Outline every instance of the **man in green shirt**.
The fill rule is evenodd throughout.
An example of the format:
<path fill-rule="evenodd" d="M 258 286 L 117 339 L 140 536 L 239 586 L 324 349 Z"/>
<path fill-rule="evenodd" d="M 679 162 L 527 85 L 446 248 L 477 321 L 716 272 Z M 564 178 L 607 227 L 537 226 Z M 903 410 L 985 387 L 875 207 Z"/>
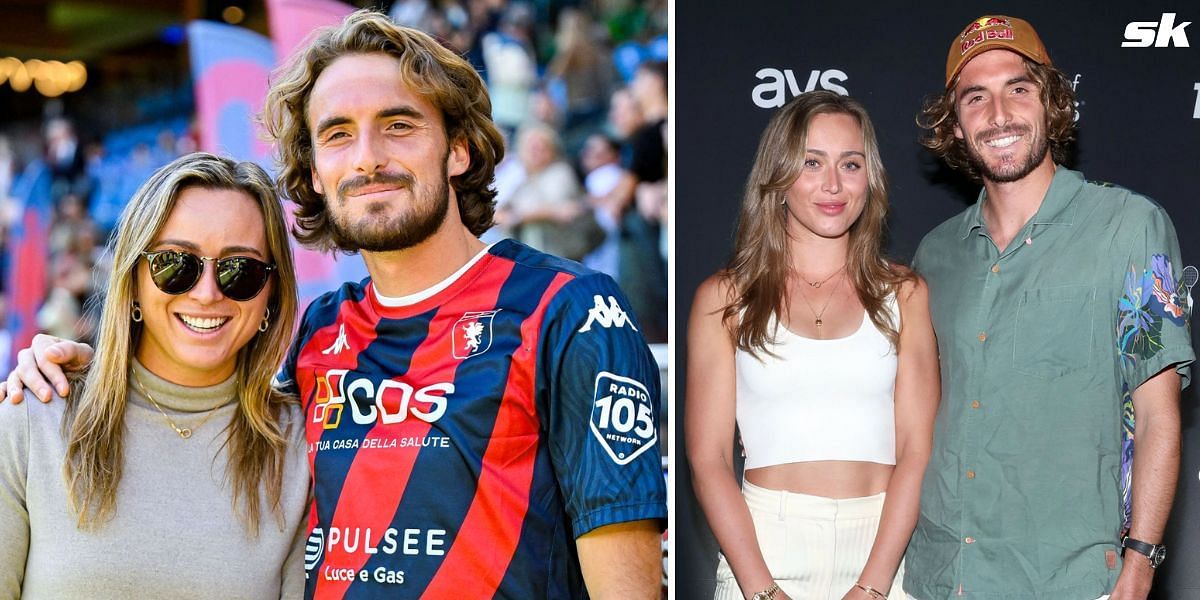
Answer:
<path fill-rule="evenodd" d="M 1178 244 L 1170 219 L 1156 203 L 1125 189 L 1091 182 L 1060 165 L 1074 133 L 1074 94 L 1065 76 L 1054 65 L 1030 24 L 1007 16 L 986 16 L 971 22 L 951 43 L 943 95 L 927 104 L 920 118 L 930 133 L 924 143 L 951 165 L 984 183 L 977 204 L 928 233 L 913 262 L 927 282 L 941 359 L 942 391 L 933 451 L 923 483 L 920 517 L 906 556 L 905 590 L 919 600 L 959 597 L 1077 600 L 1145 598 L 1163 551 L 1161 543 L 1177 480 L 1180 441 L 1179 400 L 1192 360 Z"/>

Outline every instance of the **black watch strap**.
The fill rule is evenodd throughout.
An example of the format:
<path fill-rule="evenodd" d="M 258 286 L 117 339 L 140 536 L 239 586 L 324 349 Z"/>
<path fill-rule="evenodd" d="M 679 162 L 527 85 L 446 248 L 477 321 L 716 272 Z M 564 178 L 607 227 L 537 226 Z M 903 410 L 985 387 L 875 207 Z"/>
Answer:
<path fill-rule="evenodd" d="M 1129 549 L 1144 555 L 1149 559 L 1151 568 L 1156 568 L 1165 560 L 1166 554 L 1166 549 L 1165 545 L 1160 545 L 1152 544 L 1126 536 L 1122 541 L 1122 547 Z"/>

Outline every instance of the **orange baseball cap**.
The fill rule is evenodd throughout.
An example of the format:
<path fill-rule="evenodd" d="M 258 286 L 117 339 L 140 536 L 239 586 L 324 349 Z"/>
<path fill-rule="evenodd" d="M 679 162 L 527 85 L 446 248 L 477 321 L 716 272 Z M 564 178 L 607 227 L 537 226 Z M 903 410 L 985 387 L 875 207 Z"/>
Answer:
<path fill-rule="evenodd" d="M 1011 50 L 1039 64 L 1046 65 L 1051 64 L 1049 55 L 1035 30 L 1027 21 L 1017 18 L 1000 15 L 988 15 L 971 21 L 952 42 L 947 59 L 946 72 L 946 86 L 948 87 L 965 64 L 975 56 L 986 51 L 999 48 Z"/>

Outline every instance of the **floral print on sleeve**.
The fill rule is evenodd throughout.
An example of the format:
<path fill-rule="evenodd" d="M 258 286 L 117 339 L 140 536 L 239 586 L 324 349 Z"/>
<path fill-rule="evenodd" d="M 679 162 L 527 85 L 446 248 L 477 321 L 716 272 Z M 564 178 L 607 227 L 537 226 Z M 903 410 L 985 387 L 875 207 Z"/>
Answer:
<path fill-rule="evenodd" d="M 1139 274 L 1136 265 L 1131 267 L 1125 278 L 1124 292 L 1118 303 L 1117 339 L 1122 365 L 1131 367 L 1140 361 L 1152 358 L 1163 348 L 1162 333 L 1164 325 L 1183 326 L 1186 320 L 1180 293 L 1183 289 L 1182 281 L 1175 279 L 1170 258 L 1163 254 L 1152 254 L 1150 267 Z M 1124 531 L 1131 525 L 1131 482 L 1135 424 L 1132 390 L 1128 381 L 1122 385 L 1122 439 L 1121 490 L 1124 507 Z"/>

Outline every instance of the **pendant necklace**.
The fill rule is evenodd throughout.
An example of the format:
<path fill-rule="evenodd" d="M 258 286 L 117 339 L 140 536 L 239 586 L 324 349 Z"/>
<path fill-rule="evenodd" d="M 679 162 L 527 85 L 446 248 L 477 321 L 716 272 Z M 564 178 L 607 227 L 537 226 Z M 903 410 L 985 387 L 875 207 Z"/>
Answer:
<path fill-rule="evenodd" d="M 803 282 L 814 288 L 819 288 L 843 270 L 846 264 L 844 264 L 828 276 L 822 279 L 816 281 L 810 282 L 801 274 L 797 270 L 796 274 Z"/>
<path fill-rule="evenodd" d="M 142 383 L 136 372 L 132 374 L 134 381 L 143 394 L 160 413 L 164 418 L 172 429 L 183 439 L 187 439 L 191 437 L 194 429 L 197 429 L 206 423 L 216 414 L 217 410 L 222 407 L 217 407 L 209 410 L 207 415 L 198 423 L 191 427 L 181 427 L 172 420 L 157 402 L 149 393 Z"/>
<path fill-rule="evenodd" d="M 821 333 L 821 328 L 823 324 L 822 318 L 832 299 L 836 292 L 836 287 L 830 293 L 820 311 L 817 311 L 801 291 L 800 296 L 813 314 L 814 318 L 814 323 L 817 328 L 817 339 L 824 339 Z M 809 282 L 802 277 L 801 280 L 815 288 L 819 288 L 821 284 L 827 282 L 835 276 L 845 271 L 840 267 L 838 271 L 816 284 Z"/>

